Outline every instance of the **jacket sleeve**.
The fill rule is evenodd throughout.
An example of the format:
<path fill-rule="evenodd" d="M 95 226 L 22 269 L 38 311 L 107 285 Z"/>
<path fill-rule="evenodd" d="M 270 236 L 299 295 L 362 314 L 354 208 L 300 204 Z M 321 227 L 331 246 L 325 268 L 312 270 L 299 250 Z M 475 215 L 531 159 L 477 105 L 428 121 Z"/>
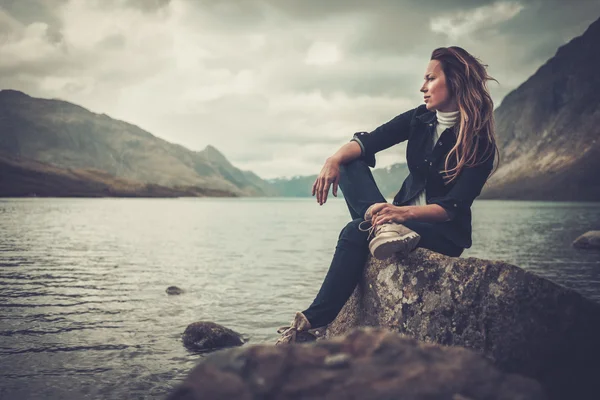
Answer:
<path fill-rule="evenodd" d="M 417 109 L 413 109 L 397 116 L 388 122 L 380 126 L 370 133 L 364 132 L 355 133 L 351 141 L 355 141 L 360 145 L 362 152 L 361 158 L 371 167 L 375 167 L 375 153 L 388 148 L 392 146 L 408 139 L 411 121 Z"/>
<path fill-rule="evenodd" d="M 431 198 L 427 200 L 427 204 L 438 204 L 446 210 L 451 220 L 455 217 L 457 212 L 467 211 L 470 208 L 476 197 L 478 197 L 493 168 L 495 153 L 492 151 L 491 155 L 482 163 L 473 167 L 464 168 L 456 179 L 455 184 L 445 196 Z"/>

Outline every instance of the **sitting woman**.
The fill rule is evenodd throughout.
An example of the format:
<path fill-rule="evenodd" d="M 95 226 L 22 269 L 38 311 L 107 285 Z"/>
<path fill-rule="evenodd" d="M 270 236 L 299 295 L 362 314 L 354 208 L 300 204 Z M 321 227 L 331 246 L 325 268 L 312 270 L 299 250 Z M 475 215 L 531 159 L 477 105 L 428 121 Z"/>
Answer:
<path fill-rule="evenodd" d="M 362 276 L 369 252 L 376 258 L 383 259 L 397 253 L 406 254 L 418 246 L 453 257 L 459 257 L 464 249 L 471 247 L 471 206 L 491 173 L 498 150 L 494 133 L 493 102 L 487 88 L 487 81 L 494 79 L 488 75 L 484 64 L 460 47 L 447 47 L 434 50 L 424 76 L 424 83 L 420 90 L 424 95 L 425 104 L 401 114 L 369 133 L 357 133 L 352 140 L 327 160 L 313 186 L 313 193 L 321 206 L 326 202 L 330 187 L 337 197 L 338 184 L 343 193 L 353 220 L 341 231 L 331 265 L 319 292 L 310 307 L 302 312 L 297 312 L 290 326 L 278 330 L 282 335 L 276 344 L 295 342 L 298 332 L 327 325 L 335 319 Z M 392 203 L 388 204 L 378 189 L 369 168 L 375 166 L 374 154 L 403 141 L 408 141 L 406 157 L 410 173 Z"/>

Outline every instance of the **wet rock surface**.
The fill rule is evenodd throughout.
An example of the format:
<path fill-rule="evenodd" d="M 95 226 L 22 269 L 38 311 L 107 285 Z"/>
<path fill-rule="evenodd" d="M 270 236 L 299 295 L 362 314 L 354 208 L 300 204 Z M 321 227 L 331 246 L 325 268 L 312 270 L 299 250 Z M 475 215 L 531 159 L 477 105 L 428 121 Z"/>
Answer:
<path fill-rule="evenodd" d="M 185 330 L 182 339 L 185 346 L 192 351 L 210 351 L 227 347 L 240 346 L 244 344 L 244 340 L 240 334 L 230 329 L 216 323 L 207 321 L 201 321 L 190 324 Z"/>
<path fill-rule="evenodd" d="M 586 249 L 600 249 L 600 231 L 590 231 L 580 236 L 573 242 L 573 246 L 577 248 Z"/>
<path fill-rule="evenodd" d="M 422 341 L 470 348 L 485 356 L 503 371 L 521 374 L 535 379 L 543 384 L 551 398 L 597 399 L 600 387 L 600 305 L 573 291 L 510 264 L 473 258 L 451 258 L 423 249 L 418 249 L 404 259 L 393 257 L 384 261 L 368 260 L 363 279 L 336 319 L 327 329 L 326 338 L 346 333 L 357 326 L 378 326 L 387 327 Z"/>
<path fill-rule="evenodd" d="M 533 380 L 516 375 L 502 373 L 487 360 L 471 351 L 457 347 L 449 347 L 419 342 L 385 329 L 364 328 L 353 331 L 346 336 L 314 343 L 279 346 L 259 345 L 221 351 L 209 355 L 190 373 L 185 382 L 173 391 L 167 400 L 218 399 L 238 399 L 242 400 L 259 399 L 359 399 L 363 400 L 388 399 L 426 400 L 441 399 L 455 400 L 476 399 L 537 400 L 545 399 L 541 386 Z"/>

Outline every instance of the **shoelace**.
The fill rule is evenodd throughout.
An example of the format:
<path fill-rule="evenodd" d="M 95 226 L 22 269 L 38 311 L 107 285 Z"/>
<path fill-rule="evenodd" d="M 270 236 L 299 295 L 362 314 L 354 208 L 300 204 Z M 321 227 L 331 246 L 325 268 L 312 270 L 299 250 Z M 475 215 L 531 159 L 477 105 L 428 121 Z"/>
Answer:
<path fill-rule="evenodd" d="M 282 334 L 291 329 L 293 328 L 290 326 L 282 326 L 278 328 L 277 331 L 278 334 Z"/>
<path fill-rule="evenodd" d="M 372 236 L 374 236 L 376 228 L 378 228 L 376 226 L 372 225 L 371 220 L 366 220 L 359 223 L 358 229 L 363 232 L 369 232 L 369 234 L 367 238 L 367 240 L 370 240 Z M 363 227 L 363 223 L 364 224 L 367 223 L 368 225 L 367 229 Z"/>
<path fill-rule="evenodd" d="M 282 332 L 277 331 L 283 335 L 281 337 L 277 339 L 276 344 L 277 345 L 282 343 L 286 343 L 295 342 L 295 339 L 297 335 L 297 330 L 292 328 L 288 328 L 288 329 Z"/>
<path fill-rule="evenodd" d="M 319 334 L 319 330 L 315 330 L 314 333 L 307 330 L 305 331 L 300 331 L 296 328 L 289 326 L 283 326 L 277 329 L 277 333 L 282 336 L 277 340 L 277 343 L 283 342 L 287 342 L 290 337 L 292 341 L 295 341 L 296 337 L 301 334 L 308 334 L 316 339 Z"/>

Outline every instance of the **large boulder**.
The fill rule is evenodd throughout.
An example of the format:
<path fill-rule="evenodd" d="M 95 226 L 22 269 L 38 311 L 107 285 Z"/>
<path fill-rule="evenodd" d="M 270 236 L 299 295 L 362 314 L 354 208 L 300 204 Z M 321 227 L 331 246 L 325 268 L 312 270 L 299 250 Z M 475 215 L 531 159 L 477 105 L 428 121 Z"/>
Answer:
<path fill-rule="evenodd" d="M 330 337 L 345 333 L 357 326 L 383 326 L 426 342 L 462 346 L 475 350 L 495 363 L 502 371 L 521 374 L 539 380 L 546 388 L 552 399 L 598 399 L 600 389 L 600 306 L 575 292 L 510 264 L 473 258 L 451 258 L 423 249 L 418 249 L 404 259 L 393 257 L 385 261 L 371 259 L 367 262 L 363 279 L 334 322 L 328 326 L 326 336 Z"/>
<path fill-rule="evenodd" d="M 586 249 L 600 249 L 600 231 L 589 231 L 575 239 L 573 246 L 577 248 Z"/>
<path fill-rule="evenodd" d="M 344 337 L 320 341 L 315 344 L 300 344 L 289 346 L 279 346 L 259 345 L 213 353 L 191 372 L 185 381 L 169 396 L 168 400 L 231 399 L 245 400 L 258 399 L 314 399 L 345 400 L 354 399 L 367 400 L 384 399 L 431 400 L 435 399 L 464 400 L 486 399 L 491 400 L 540 400 L 545 398 L 541 387 L 537 382 L 517 375 L 501 373 L 488 361 L 471 351 L 457 347 L 448 347 L 418 342 L 385 329 L 360 329 Z"/>
<path fill-rule="evenodd" d="M 240 346 L 244 344 L 244 340 L 240 334 L 228 328 L 210 321 L 200 321 L 188 325 L 183 334 L 182 339 L 184 344 L 188 349 L 201 352 L 210 351 L 227 347 Z"/>

